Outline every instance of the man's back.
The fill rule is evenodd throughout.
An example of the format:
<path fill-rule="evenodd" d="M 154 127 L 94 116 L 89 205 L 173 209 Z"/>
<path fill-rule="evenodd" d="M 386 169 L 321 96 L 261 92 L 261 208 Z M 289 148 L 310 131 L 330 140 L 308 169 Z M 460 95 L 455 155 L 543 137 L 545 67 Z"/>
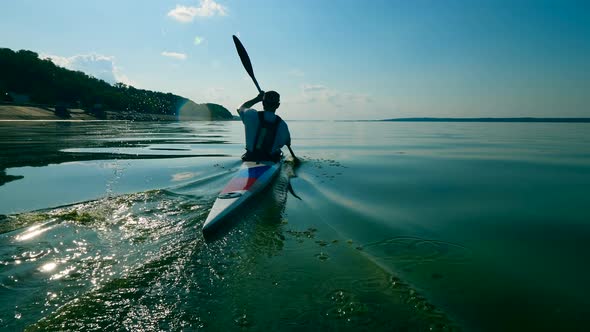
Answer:
<path fill-rule="evenodd" d="M 252 153 L 255 149 L 256 137 L 257 136 L 260 124 L 258 112 L 254 109 L 239 108 L 238 112 L 245 127 L 246 145 L 246 150 Z M 278 124 L 274 140 L 271 151 L 266 151 L 272 154 L 278 154 L 283 146 L 291 144 L 290 133 L 286 122 L 281 120 Z M 269 124 L 274 123 L 277 117 L 273 112 L 264 111 L 263 114 L 263 120 Z"/>

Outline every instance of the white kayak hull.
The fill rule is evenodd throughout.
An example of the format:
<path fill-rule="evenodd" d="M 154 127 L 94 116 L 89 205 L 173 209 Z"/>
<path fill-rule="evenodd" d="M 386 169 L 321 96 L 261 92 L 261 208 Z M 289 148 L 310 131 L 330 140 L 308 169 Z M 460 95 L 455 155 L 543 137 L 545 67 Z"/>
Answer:
<path fill-rule="evenodd" d="M 266 188 L 278 173 L 283 161 L 275 163 L 270 161 L 253 162 L 247 161 L 242 163 L 241 167 L 231 180 L 220 193 L 215 201 L 203 226 L 203 231 L 211 230 L 220 224 L 229 215 L 241 206 L 253 196 Z"/>

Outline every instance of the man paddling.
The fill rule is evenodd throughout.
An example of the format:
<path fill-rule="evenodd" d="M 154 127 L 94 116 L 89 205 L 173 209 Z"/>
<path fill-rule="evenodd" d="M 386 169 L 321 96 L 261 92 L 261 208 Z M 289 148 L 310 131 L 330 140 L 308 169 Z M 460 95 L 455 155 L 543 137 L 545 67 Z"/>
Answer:
<path fill-rule="evenodd" d="M 286 122 L 277 115 L 275 113 L 280 105 L 280 95 L 275 91 L 269 91 L 267 92 L 262 92 L 256 97 L 248 101 L 244 102 L 238 110 L 238 113 L 245 127 L 246 145 L 246 153 L 242 156 L 242 160 L 247 161 L 279 161 L 282 156 L 281 148 L 286 144 L 293 157 L 295 164 L 299 163 L 298 159 L 294 154 L 290 146 L 291 142 L 290 133 Z M 259 112 L 251 108 L 256 104 L 262 101 L 264 111 Z"/>

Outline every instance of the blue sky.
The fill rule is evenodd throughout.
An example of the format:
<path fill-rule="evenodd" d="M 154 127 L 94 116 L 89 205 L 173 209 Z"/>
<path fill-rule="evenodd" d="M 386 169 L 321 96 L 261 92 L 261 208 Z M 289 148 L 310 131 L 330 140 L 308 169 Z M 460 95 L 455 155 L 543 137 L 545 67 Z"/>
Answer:
<path fill-rule="evenodd" d="M 286 119 L 373 119 L 403 117 L 490 117 L 535 116 L 545 117 L 590 116 L 590 31 L 590 1 L 488 1 L 300 0 L 296 1 L 224 0 L 111 0 L 91 1 L 69 0 L 20 0 L 0 2 L 0 47 L 32 50 L 66 67 L 83 71 L 106 80 L 124 82 L 140 88 L 175 93 L 200 102 L 217 102 L 233 111 L 245 100 L 255 96 L 256 90 L 241 65 L 231 38 L 233 34 L 239 35 L 251 57 L 256 75 L 262 88 L 278 90 L 282 96 L 282 105 L 278 112 Z"/>

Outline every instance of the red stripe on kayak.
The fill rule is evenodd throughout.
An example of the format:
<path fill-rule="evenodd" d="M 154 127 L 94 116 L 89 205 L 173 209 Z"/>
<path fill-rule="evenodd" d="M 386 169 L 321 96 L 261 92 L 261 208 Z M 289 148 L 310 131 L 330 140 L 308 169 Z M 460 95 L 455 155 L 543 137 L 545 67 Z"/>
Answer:
<path fill-rule="evenodd" d="M 262 166 L 252 167 L 245 169 L 240 170 L 236 176 L 238 177 L 253 178 L 258 178 L 268 170 L 272 167 L 271 166 L 265 165 L 260 165 Z"/>
<path fill-rule="evenodd" d="M 233 178 L 223 190 L 220 194 L 225 194 L 225 193 L 243 190 L 247 190 L 255 183 L 257 179 L 255 178 Z"/>

